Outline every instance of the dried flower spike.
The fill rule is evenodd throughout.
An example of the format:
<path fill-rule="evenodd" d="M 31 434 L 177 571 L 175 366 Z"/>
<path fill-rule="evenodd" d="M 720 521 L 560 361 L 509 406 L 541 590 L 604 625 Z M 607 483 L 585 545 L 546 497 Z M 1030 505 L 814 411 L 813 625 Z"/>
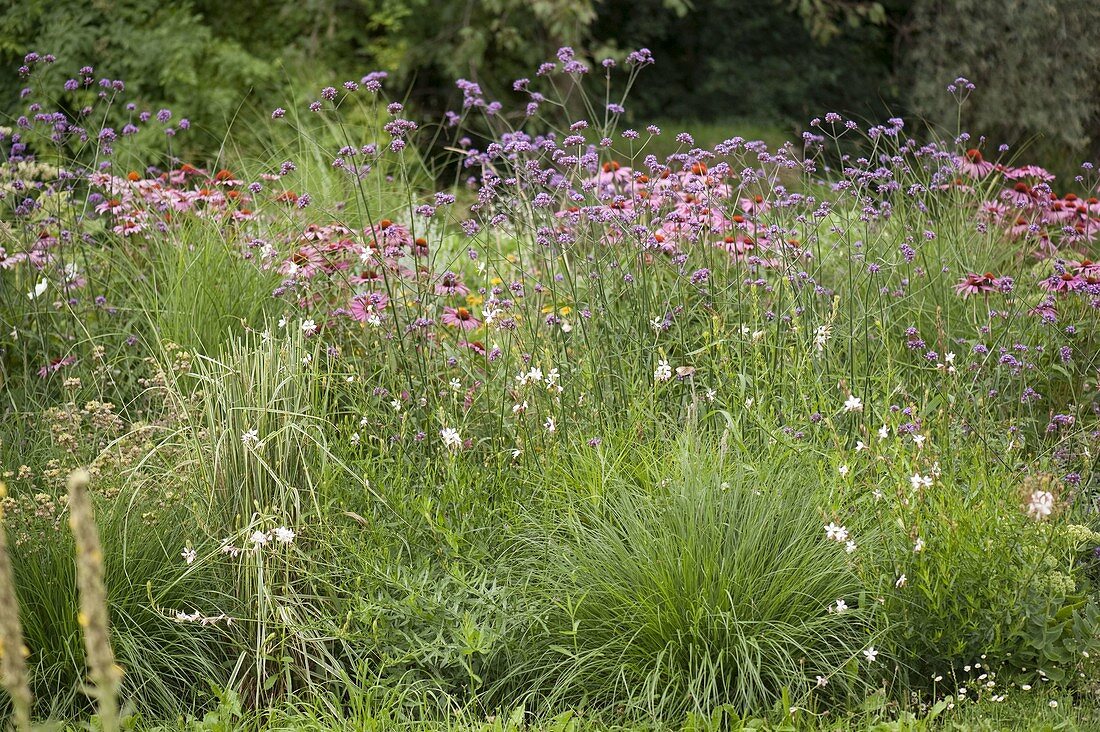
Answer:
<path fill-rule="evenodd" d="M 2 503 L 0 503 L 0 680 L 12 703 L 14 728 L 21 731 L 30 730 L 32 700 L 25 659 L 26 649 L 24 645 L 17 597 L 15 591 L 14 576 L 8 550 Z M 6 485 L 0 481 L 0 501 L 6 496 Z"/>
<path fill-rule="evenodd" d="M 91 478 L 86 470 L 77 470 L 68 477 L 70 525 L 76 544 L 76 573 L 80 599 L 79 621 L 84 631 L 89 676 L 94 686 L 92 693 L 97 701 L 100 726 L 104 732 L 116 732 L 119 728 L 119 705 L 118 698 L 122 672 L 116 663 L 109 639 L 107 599 L 105 590 L 102 552 L 87 488 Z"/>

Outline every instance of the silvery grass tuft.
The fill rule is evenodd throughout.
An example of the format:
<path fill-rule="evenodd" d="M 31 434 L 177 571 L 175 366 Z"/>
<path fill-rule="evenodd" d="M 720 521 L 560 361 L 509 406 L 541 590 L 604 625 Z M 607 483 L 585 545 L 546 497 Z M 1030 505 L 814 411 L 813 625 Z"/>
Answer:
<path fill-rule="evenodd" d="M 88 490 L 91 475 L 83 469 L 72 473 L 68 480 L 70 523 L 76 546 L 76 575 L 80 598 L 80 611 L 79 620 L 84 632 L 89 677 L 94 686 L 90 693 L 96 698 L 99 723 L 103 732 L 116 732 L 120 725 L 119 698 L 122 670 L 117 664 L 110 644 L 106 589 L 104 583 L 103 556 Z"/>
<path fill-rule="evenodd" d="M 14 727 L 18 730 L 26 730 L 30 728 L 32 698 L 25 659 L 27 650 L 24 644 L 22 629 L 19 617 L 19 606 L 4 525 L 3 504 L 0 503 L 0 681 L 12 702 Z M 0 481 L 0 501 L 6 497 L 7 489 L 4 483 Z"/>

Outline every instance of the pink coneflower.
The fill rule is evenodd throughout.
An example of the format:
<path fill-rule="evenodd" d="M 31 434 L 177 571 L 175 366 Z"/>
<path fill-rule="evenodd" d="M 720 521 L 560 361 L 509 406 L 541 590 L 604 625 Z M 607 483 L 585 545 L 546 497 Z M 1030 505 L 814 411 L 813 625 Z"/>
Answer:
<path fill-rule="evenodd" d="M 962 297 L 966 298 L 972 295 L 991 292 L 998 292 L 1001 288 L 1001 281 L 991 273 L 979 274 L 970 273 L 960 280 L 955 287 L 956 293 Z"/>
<path fill-rule="evenodd" d="M 435 283 L 435 294 L 443 296 L 464 296 L 469 294 L 469 288 L 460 281 L 455 273 L 448 271 Z"/>
<path fill-rule="evenodd" d="M 236 178 L 236 177 L 231 171 L 223 169 L 217 172 L 214 177 L 215 184 L 230 187 L 238 186 L 242 185 L 242 181 Z"/>
<path fill-rule="evenodd" d="M 37 372 L 40 377 L 44 378 L 53 373 L 55 373 L 65 367 L 76 363 L 77 359 L 73 356 L 54 358 L 48 365 L 44 366 Z"/>
<path fill-rule="evenodd" d="M 993 164 L 984 160 L 980 151 L 976 149 L 970 149 L 962 156 L 957 156 L 956 161 L 958 169 L 964 174 L 972 178 L 982 178 L 989 174 L 994 168 Z"/>
<path fill-rule="evenodd" d="M 122 221 L 111 229 L 116 233 L 123 236 L 130 236 L 139 233 L 145 229 L 145 224 L 139 221 L 131 219 L 127 219 Z"/>
<path fill-rule="evenodd" d="M 1074 273 L 1083 276 L 1091 276 L 1100 275 L 1100 262 L 1096 262 L 1089 259 L 1084 259 L 1079 262 L 1074 262 L 1069 264 Z"/>
<path fill-rule="evenodd" d="M 379 272 L 373 269 L 367 268 L 355 274 L 350 275 L 348 279 L 349 283 L 354 286 L 366 284 L 382 280 L 382 278 Z"/>
<path fill-rule="evenodd" d="M 126 211 L 128 202 L 120 198 L 108 198 L 95 207 L 95 213 L 100 214 L 109 213 L 113 215 L 118 215 Z"/>
<path fill-rule="evenodd" d="M 324 253 L 313 244 L 302 247 L 293 253 L 280 266 L 278 271 L 282 274 L 294 277 L 311 277 L 325 267 L 327 259 Z"/>
<path fill-rule="evenodd" d="M 1001 194 L 1001 198 L 1013 207 L 1026 207 L 1033 203 L 1034 199 L 1034 195 L 1030 186 L 1022 181 L 1016 183 L 1013 188 L 1003 190 Z"/>
<path fill-rule="evenodd" d="M 602 188 L 624 186 L 630 183 L 634 177 L 633 169 L 622 165 L 616 161 L 611 161 L 603 164 L 600 171 L 594 179 L 598 186 Z"/>
<path fill-rule="evenodd" d="M 1083 283 L 1083 280 L 1078 276 L 1067 271 L 1061 274 L 1056 274 L 1040 282 L 1040 287 L 1046 290 L 1059 293 L 1069 292 L 1074 290 Z"/>
<path fill-rule="evenodd" d="M 352 317 L 361 322 L 376 321 L 389 302 L 389 297 L 383 292 L 372 292 L 364 294 L 356 295 L 351 301 L 349 308 Z"/>
<path fill-rule="evenodd" d="M 1033 309 L 1029 310 L 1029 314 L 1034 315 L 1047 322 L 1056 322 L 1058 317 L 1057 312 L 1053 305 L 1053 301 L 1045 300 Z"/>
<path fill-rule="evenodd" d="M 1023 217 L 1018 217 L 1009 229 L 1008 233 L 1013 238 L 1018 238 L 1026 235 L 1031 231 L 1031 227 L 1035 224 Z"/>
<path fill-rule="evenodd" d="M 462 328 L 464 330 L 472 330 L 480 326 L 480 321 L 473 315 L 471 311 L 464 307 L 455 308 L 449 307 L 444 307 L 444 313 L 441 319 L 444 324 L 449 326 Z"/>
<path fill-rule="evenodd" d="M 1026 178 L 1030 178 L 1039 181 L 1046 182 L 1054 180 L 1055 176 L 1045 169 L 1039 166 L 1033 165 L 1027 165 L 1015 168 L 1006 168 L 1003 172 L 1004 177 L 1009 180 L 1020 180 Z"/>
<path fill-rule="evenodd" d="M 381 250 L 385 257 L 398 257 L 406 247 L 411 247 L 414 242 L 411 232 L 404 226 L 387 219 L 383 219 L 377 224 L 366 229 L 365 233 L 372 238 L 377 245 L 377 249 Z"/>

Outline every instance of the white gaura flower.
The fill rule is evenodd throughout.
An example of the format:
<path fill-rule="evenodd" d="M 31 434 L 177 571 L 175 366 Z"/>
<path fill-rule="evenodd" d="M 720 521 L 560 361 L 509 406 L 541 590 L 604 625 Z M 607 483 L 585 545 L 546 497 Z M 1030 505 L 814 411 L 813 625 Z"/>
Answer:
<path fill-rule="evenodd" d="M 181 556 L 184 560 L 187 565 L 192 565 L 197 558 L 197 554 L 196 550 L 190 547 L 185 547 L 181 553 Z"/>
<path fill-rule="evenodd" d="M 289 545 L 293 542 L 296 536 L 295 532 L 291 529 L 281 525 L 273 530 L 273 535 L 276 541 L 280 543 Z"/>
<path fill-rule="evenodd" d="M 314 320 L 310 319 L 306 319 L 301 324 L 301 330 L 306 336 L 310 336 L 317 332 L 318 327 Z"/>
<path fill-rule="evenodd" d="M 895 582 L 895 587 L 899 589 L 905 587 L 907 583 L 907 577 L 903 572 Z"/>
<path fill-rule="evenodd" d="M 922 476 L 918 473 L 914 473 L 910 478 L 911 488 L 916 491 L 922 487 L 931 487 L 933 480 L 931 476 Z"/>
<path fill-rule="evenodd" d="M 863 651 L 863 654 L 868 662 L 870 663 L 874 663 L 879 653 L 872 645 Z"/>
<path fill-rule="evenodd" d="M 889 437 L 889 429 L 888 425 L 884 424 L 878 431 L 878 437 L 884 440 Z"/>
<path fill-rule="evenodd" d="M 548 432 L 552 433 L 556 432 L 556 423 L 553 417 L 548 417 L 545 422 L 543 426 Z"/>
<path fill-rule="evenodd" d="M 667 360 L 660 360 L 654 372 L 654 380 L 658 382 L 666 382 L 672 378 L 672 370 Z"/>
<path fill-rule="evenodd" d="M 824 526 L 827 539 L 839 542 L 844 542 L 848 540 L 848 532 L 845 527 L 837 525 L 834 523 L 830 523 Z"/>
<path fill-rule="evenodd" d="M 257 446 L 259 442 L 258 429 L 253 428 L 244 432 L 241 437 L 242 444 L 247 448 L 251 448 Z"/>
<path fill-rule="evenodd" d="M 842 465 L 837 468 L 839 473 L 842 477 L 846 477 L 849 473 L 850 469 L 848 465 Z"/>
<path fill-rule="evenodd" d="M 846 553 L 850 554 L 856 552 L 857 546 L 854 540 L 848 539 L 845 544 L 845 549 Z"/>
<path fill-rule="evenodd" d="M 27 293 L 27 299 L 34 300 L 42 296 L 48 290 L 48 281 L 44 278 L 36 284 L 33 290 Z"/>
<path fill-rule="evenodd" d="M 265 532 L 257 530 L 251 535 L 250 540 L 251 543 L 258 548 L 269 542 L 270 536 Z"/>
<path fill-rule="evenodd" d="M 842 599 L 838 599 L 833 607 L 830 608 L 830 612 L 834 612 L 838 614 L 843 613 L 849 609 L 849 607 L 846 602 Z"/>
<path fill-rule="evenodd" d="M 916 538 L 913 549 L 914 553 L 918 553 L 922 552 L 925 546 L 925 543 L 923 539 L 919 537 Z"/>
<path fill-rule="evenodd" d="M 919 449 L 923 447 L 923 444 L 926 438 L 924 435 L 918 434 L 914 434 L 912 438 L 917 448 Z"/>
<path fill-rule="evenodd" d="M 818 675 L 815 678 L 816 686 L 820 688 L 826 686 L 828 683 L 828 678 Z"/>
<path fill-rule="evenodd" d="M 1040 520 L 1050 516 L 1053 511 L 1054 505 L 1054 495 L 1048 491 L 1036 490 L 1031 494 L 1027 508 L 1028 515 Z"/>
<path fill-rule="evenodd" d="M 844 403 L 843 407 L 846 412 L 863 412 L 863 404 L 860 398 L 853 394 L 850 394 Z"/>
<path fill-rule="evenodd" d="M 456 450 L 462 446 L 462 440 L 457 429 L 448 427 L 441 430 L 440 434 L 444 444 L 449 449 Z"/>

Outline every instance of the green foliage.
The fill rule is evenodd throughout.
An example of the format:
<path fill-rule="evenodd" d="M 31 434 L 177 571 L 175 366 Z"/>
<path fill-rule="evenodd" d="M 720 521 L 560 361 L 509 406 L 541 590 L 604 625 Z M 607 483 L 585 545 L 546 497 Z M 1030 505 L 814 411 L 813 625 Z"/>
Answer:
<path fill-rule="evenodd" d="M 1014 142 L 1036 134 L 1065 145 L 1078 146 L 1095 141 L 1100 118 L 1100 51 L 1089 29 L 1100 27 L 1100 5 L 1066 0 L 1040 0 L 991 3 L 980 0 L 921 0 L 914 4 L 909 41 L 902 56 L 913 109 L 954 135 L 960 112 L 952 97 L 944 94 L 944 87 L 960 75 L 977 85 L 962 112 L 962 130 Z"/>
<path fill-rule="evenodd" d="M 710 710 L 726 703 L 740 712 L 765 709 L 788 693 L 806 705 L 819 676 L 827 681 L 826 696 L 840 700 L 863 684 L 855 670 L 860 652 L 874 641 L 871 605 L 860 601 L 861 586 L 842 547 L 825 542 L 813 503 L 813 485 L 795 471 L 737 469 L 741 456 L 728 455 L 687 437 L 645 477 L 625 466 L 603 465 L 602 498 L 550 516 L 546 540 L 532 538 L 530 550 L 540 564 L 532 569 L 532 592 L 549 607 L 545 632 L 531 632 L 535 651 L 519 684 L 550 703 L 616 703 L 666 719 L 675 719 L 678 712 Z M 829 608 L 845 598 L 852 607 L 837 613 Z M 601 460 L 591 455 L 580 462 Z"/>

